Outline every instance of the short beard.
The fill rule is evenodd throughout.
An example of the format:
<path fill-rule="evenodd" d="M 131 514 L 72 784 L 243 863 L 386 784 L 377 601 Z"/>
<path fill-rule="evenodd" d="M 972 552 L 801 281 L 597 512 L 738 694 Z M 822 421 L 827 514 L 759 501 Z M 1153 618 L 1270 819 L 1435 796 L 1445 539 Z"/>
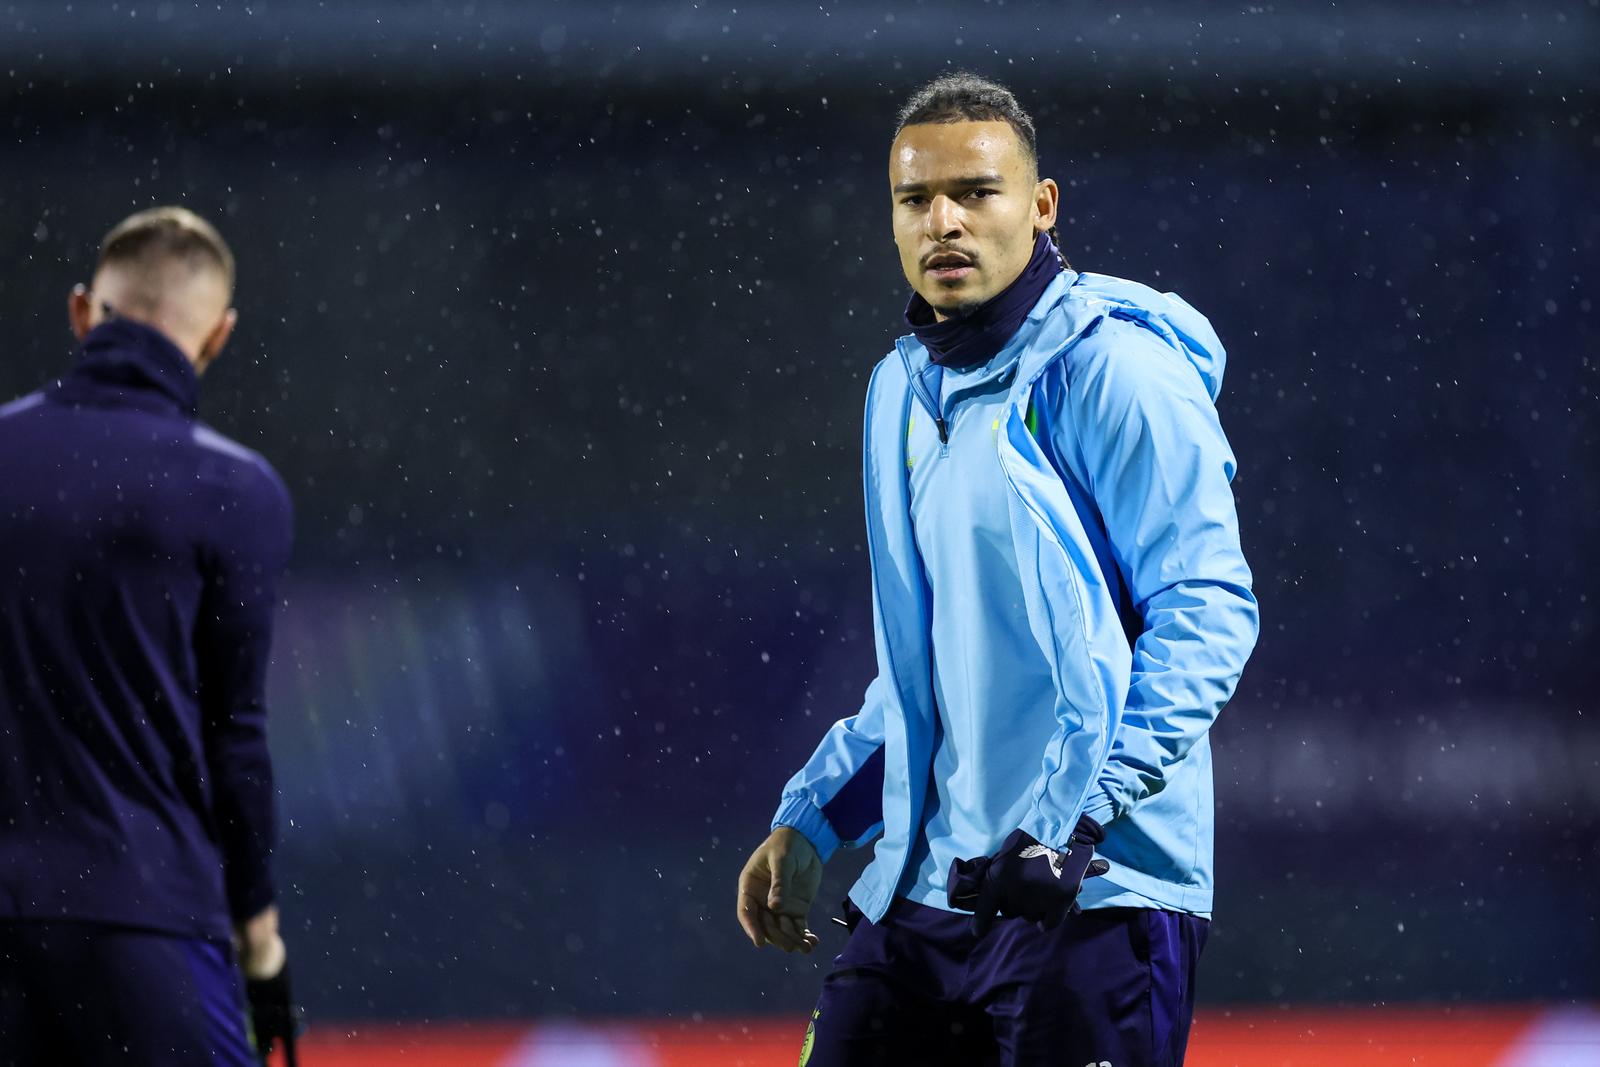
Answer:
<path fill-rule="evenodd" d="M 937 312 L 947 318 L 958 318 L 969 314 L 981 307 L 987 300 L 981 300 L 965 299 L 946 304 L 929 302 L 930 306 Z"/>

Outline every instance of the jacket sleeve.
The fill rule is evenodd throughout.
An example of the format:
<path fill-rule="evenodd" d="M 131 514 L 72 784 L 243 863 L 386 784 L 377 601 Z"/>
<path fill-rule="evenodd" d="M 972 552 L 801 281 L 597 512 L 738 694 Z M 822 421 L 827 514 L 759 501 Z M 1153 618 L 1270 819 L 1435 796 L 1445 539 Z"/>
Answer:
<path fill-rule="evenodd" d="M 1209 729 L 1234 690 L 1258 632 L 1258 613 L 1249 570 L 1242 553 L 1231 483 L 1236 463 L 1204 381 L 1182 353 L 1136 326 L 1112 323 L 1078 345 L 1065 398 L 1067 417 L 1055 430 L 1057 449 L 1072 449 L 1104 528 L 1108 551 L 1143 627 L 1134 644 L 1129 691 L 1105 767 L 1084 811 L 1104 824 L 1164 788 L 1170 772 Z"/>
<path fill-rule="evenodd" d="M 882 797 L 884 777 L 884 745 L 883 680 L 880 676 L 867 687 L 861 711 L 830 726 L 808 763 L 785 785 L 780 804 L 771 824 L 773 829 L 786 825 L 797 830 L 811 842 L 825 863 L 839 847 L 855 847 L 868 842 L 883 830 Z"/>
<path fill-rule="evenodd" d="M 288 494 L 271 470 L 250 468 L 250 477 L 234 480 L 229 492 L 221 493 L 212 530 L 215 536 L 202 552 L 205 583 L 194 640 L 197 663 L 204 749 L 212 788 L 212 809 L 222 854 L 227 897 L 232 920 L 237 924 L 261 911 L 275 899 L 269 863 L 275 837 L 273 776 L 266 735 L 265 687 L 278 580 L 289 554 L 292 520 Z"/>

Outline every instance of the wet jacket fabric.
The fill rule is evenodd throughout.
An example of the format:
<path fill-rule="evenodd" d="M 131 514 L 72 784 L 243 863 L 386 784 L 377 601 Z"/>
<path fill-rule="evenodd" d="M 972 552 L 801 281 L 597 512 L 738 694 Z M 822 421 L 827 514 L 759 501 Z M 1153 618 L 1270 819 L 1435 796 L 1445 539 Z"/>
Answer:
<path fill-rule="evenodd" d="M 913 417 L 939 412 L 943 374 L 913 337 L 902 338 L 874 372 L 867 397 L 864 472 L 878 670 L 859 713 L 833 725 L 805 766 L 786 785 L 773 824 L 797 828 L 827 857 L 840 845 L 877 844 L 850 897 L 875 922 L 898 895 L 933 904 L 910 861 L 919 844 L 966 857 L 990 853 L 1017 826 L 1041 841 L 1062 848 L 1083 811 L 1107 825 L 1102 854 L 1112 865 L 1088 904 L 1141 903 L 1204 915 L 1212 906 L 1212 797 L 1208 729 L 1234 689 L 1257 633 L 1257 609 L 1239 540 L 1230 482 L 1236 465 L 1215 411 L 1226 354 L 1207 321 L 1178 297 L 1108 276 L 1062 271 L 995 361 L 1015 360 L 1015 368 L 993 436 L 1015 563 L 1029 627 L 1054 691 L 1043 695 L 1051 720 L 1040 730 L 1038 701 L 972 701 L 983 731 L 1045 736 L 1044 744 L 1024 766 L 991 766 L 969 775 L 943 801 L 966 817 L 946 820 L 947 833 L 924 818 L 944 732 L 934 692 L 935 659 L 932 607 L 939 585 L 918 547 L 907 464 Z M 1005 567 L 994 567 L 993 583 L 967 613 L 971 642 L 986 624 L 984 607 L 1014 596 Z M 991 812 L 1021 813 L 1017 825 L 1003 825 Z"/>
<path fill-rule="evenodd" d="M 102 922 L 201 937 L 226 937 L 233 922 L 256 913 L 274 899 L 269 860 L 274 830 L 264 691 L 276 587 L 291 545 L 291 507 L 284 485 L 266 460 L 196 421 L 198 380 L 186 357 L 156 329 L 116 318 L 90 332 L 67 376 L 39 392 L 0 408 L 0 918 Z"/>

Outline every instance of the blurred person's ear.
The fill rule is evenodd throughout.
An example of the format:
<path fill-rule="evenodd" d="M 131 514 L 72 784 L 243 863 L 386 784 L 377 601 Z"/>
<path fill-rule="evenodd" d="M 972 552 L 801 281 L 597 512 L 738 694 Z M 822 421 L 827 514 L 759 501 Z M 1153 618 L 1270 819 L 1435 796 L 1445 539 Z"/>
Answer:
<path fill-rule="evenodd" d="M 236 309 L 230 307 L 225 311 L 215 327 L 199 346 L 194 360 L 194 364 L 197 375 L 202 374 L 220 354 L 235 327 L 238 317 Z"/>
<path fill-rule="evenodd" d="M 94 325 L 93 318 L 93 306 L 88 287 L 80 283 L 74 286 L 69 295 L 68 306 L 69 324 L 76 338 L 81 342 Z"/>

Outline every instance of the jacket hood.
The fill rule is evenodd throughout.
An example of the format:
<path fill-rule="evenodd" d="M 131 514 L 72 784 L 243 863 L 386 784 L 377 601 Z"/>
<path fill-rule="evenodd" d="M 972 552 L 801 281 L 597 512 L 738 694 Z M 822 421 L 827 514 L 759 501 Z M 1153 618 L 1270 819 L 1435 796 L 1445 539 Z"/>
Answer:
<path fill-rule="evenodd" d="M 1097 304 L 1103 313 L 1133 322 L 1157 334 L 1168 344 L 1180 351 L 1199 374 L 1214 402 L 1220 394 L 1226 361 L 1225 349 L 1206 317 L 1174 293 L 1161 293 L 1140 283 L 1094 273 L 1081 273 L 1072 288 L 1071 294 Z"/>

